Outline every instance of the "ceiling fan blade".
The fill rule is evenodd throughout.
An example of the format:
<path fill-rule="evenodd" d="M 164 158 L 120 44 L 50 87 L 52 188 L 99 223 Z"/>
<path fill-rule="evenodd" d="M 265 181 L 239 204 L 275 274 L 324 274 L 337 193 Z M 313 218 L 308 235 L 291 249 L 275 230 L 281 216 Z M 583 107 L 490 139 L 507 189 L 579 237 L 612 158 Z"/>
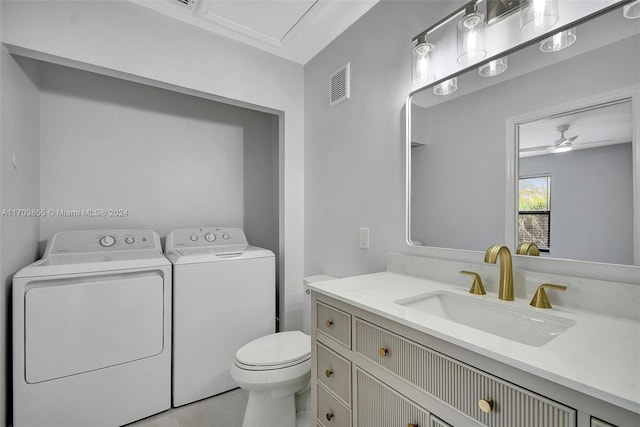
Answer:
<path fill-rule="evenodd" d="M 558 147 L 566 145 L 571 145 L 571 144 L 574 140 L 578 138 L 579 135 L 578 135 L 569 138 L 563 137 L 555 141 L 555 145 L 552 147 Z"/>
<path fill-rule="evenodd" d="M 602 140 L 586 142 L 582 142 L 573 144 L 575 146 L 579 146 L 596 144 L 605 143 L 615 141 L 614 139 L 609 139 L 607 140 Z"/>
<path fill-rule="evenodd" d="M 540 151 L 556 147 L 552 145 L 543 145 L 545 146 L 528 147 L 524 148 L 520 148 L 519 151 L 520 152 Z"/>

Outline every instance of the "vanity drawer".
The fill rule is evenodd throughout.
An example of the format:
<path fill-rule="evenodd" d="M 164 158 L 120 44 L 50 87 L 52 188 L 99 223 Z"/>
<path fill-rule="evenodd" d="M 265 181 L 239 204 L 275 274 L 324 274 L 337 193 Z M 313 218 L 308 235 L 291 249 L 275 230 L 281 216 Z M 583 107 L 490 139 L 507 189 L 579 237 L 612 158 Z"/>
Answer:
<path fill-rule="evenodd" d="M 342 400 L 349 406 L 351 405 L 351 363 L 323 345 L 319 343 L 317 345 L 317 380 Z"/>
<path fill-rule="evenodd" d="M 355 351 L 377 364 L 400 376 L 405 380 L 473 419 L 490 427 L 576 427 L 576 410 L 567 407 L 485 373 L 362 320 L 355 318 Z M 479 407 L 480 400 L 491 400 L 489 412 L 485 413 Z"/>
<path fill-rule="evenodd" d="M 375 427 L 404 426 L 416 426 L 420 427 L 429 426 L 430 413 L 415 404 L 391 388 L 375 379 L 367 373 L 356 367 L 356 391 L 354 399 L 354 424 L 358 426 Z"/>
<path fill-rule="evenodd" d="M 316 416 L 317 420 L 327 427 L 351 427 L 351 411 L 321 385 L 317 385 L 317 412 Z"/>
<path fill-rule="evenodd" d="M 430 418 L 430 422 L 429 427 L 452 427 L 451 425 L 441 420 L 437 417 L 432 414 Z"/>
<path fill-rule="evenodd" d="M 595 417 L 591 417 L 591 427 L 617 427 L 613 425 L 596 418 Z"/>
<path fill-rule="evenodd" d="M 321 302 L 317 302 L 317 329 L 327 335 L 333 338 L 344 345 L 348 348 L 351 348 L 351 315 Z"/>

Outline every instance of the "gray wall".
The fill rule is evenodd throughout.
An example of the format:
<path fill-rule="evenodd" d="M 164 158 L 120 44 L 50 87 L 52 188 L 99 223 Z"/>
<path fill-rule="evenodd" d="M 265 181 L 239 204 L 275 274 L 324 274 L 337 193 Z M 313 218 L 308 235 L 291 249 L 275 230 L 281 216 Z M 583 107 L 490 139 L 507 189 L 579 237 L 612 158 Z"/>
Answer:
<path fill-rule="evenodd" d="M 42 218 L 2 215 L 1 225 L 2 315 L 0 323 L 3 332 L 2 353 L 10 360 L 7 350 L 10 306 L 9 291 L 13 274 L 39 257 L 38 241 L 45 243 L 56 231 L 76 229 L 149 227 L 163 236 L 173 228 L 218 225 L 244 227 L 250 243 L 270 249 L 279 255 L 279 201 L 278 197 L 279 121 L 276 116 L 65 67 L 9 55 L 3 48 L 0 58 L 0 111 L 2 123 L 0 134 L 1 183 L 0 192 L 2 209 L 21 208 L 42 209 L 128 208 L 128 216 L 122 218 L 68 217 L 48 215 Z M 0 383 L 9 387 L 9 364 L 2 362 Z M 5 403 L 10 388 L 1 387 L 1 397 Z"/>
<path fill-rule="evenodd" d="M 2 125 L 0 129 L 0 203 L 2 209 L 35 209 L 39 207 L 39 169 L 40 165 L 39 152 L 39 93 L 37 85 L 37 66 L 33 61 L 18 60 L 7 53 L 5 47 L 0 46 L 0 118 Z M 11 385 L 9 372 L 11 355 L 8 351 L 11 334 L 6 332 L 9 328 L 11 309 L 10 288 L 13 274 L 25 265 L 36 259 L 38 253 L 39 221 L 37 217 L 23 215 L 15 216 L 5 212 L 0 219 L 1 240 L 0 253 L 1 290 L 0 295 L 0 346 L 1 350 L 0 367 L 0 420 L 4 420 L 6 412 L 5 406 Z"/>
<path fill-rule="evenodd" d="M 505 203 L 505 119 L 547 107 L 631 86 L 640 82 L 640 50 L 638 46 L 640 38 L 625 39 L 613 48 L 607 46 L 517 78 L 426 109 L 416 109 L 411 120 L 425 129 L 428 136 L 427 147 L 412 150 L 412 238 L 421 241 L 426 245 L 462 249 L 484 250 L 493 243 L 504 239 Z M 626 64 L 617 67 L 610 64 Z"/>
<path fill-rule="evenodd" d="M 412 37 L 463 3 L 447 1 L 381 1 L 305 66 L 305 275 L 321 273 L 343 276 L 384 270 L 386 252 L 406 249 L 404 235 L 404 103 L 410 90 L 410 49 Z M 329 108 L 328 91 L 329 76 L 347 62 L 351 63 L 351 99 Z M 369 227 L 371 250 L 361 250 L 358 245 L 359 227 Z"/>
<path fill-rule="evenodd" d="M 42 89 L 40 106 L 41 146 L 40 206 L 45 209 L 120 208 L 129 210 L 125 218 L 48 217 L 42 218 L 40 238 L 45 241 L 56 231 L 73 229 L 142 227 L 154 229 L 163 237 L 174 228 L 217 225 L 243 227 L 248 224 L 247 237 L 277 252 L 277 219 L 271 206 L 277 203 L 272 182 L 278 171 L 271 151 L 277 151 L 277 141 L 273 137 L 273 116 L 104 76 L 44 63 L 41 74 Z M 266 224 L 267 231 L 252 239 L 254 229 Z"/>
<path fill-rule="evenodd" d="M 544 256 L 621 264 L 633 264 L 633 211 L 634 207 L 632 178 L 633 170 L 632 143 L 626 143 L 609 146 L 570 151 L 565 153 L 524 158 L 520 160 L 519 171 L 521 176 L 551 174 L 551 252 L 540 254 Z"/>

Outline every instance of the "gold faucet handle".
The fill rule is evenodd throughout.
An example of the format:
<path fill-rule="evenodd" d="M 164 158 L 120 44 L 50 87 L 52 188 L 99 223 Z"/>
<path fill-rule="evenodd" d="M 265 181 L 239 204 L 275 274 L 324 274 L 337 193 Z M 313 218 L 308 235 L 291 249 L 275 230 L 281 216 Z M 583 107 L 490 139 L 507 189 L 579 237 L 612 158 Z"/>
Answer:
<path fill-rule="evenodd" d="M 561 285 L 550 284 L 546 283 L 539 286 L 534 295 L 529 305 L 540 308 L 548 309 L 552 307 L 546 295 L 545 288 L 548 289 L 563 291 L 567 289 L 567 286 Z"/>
<path fill-rule="evenodd" d="M 540 256 L 540 252 L 538 247 L 535 243 L 531 242 L 523 242 L 518 245 L 516 252 L 517 254 L 522 255 Z"/>
<path fill-rule="evenodd" d="M 471 288 L 468 292 L 477 295 L 484 295 L 486 294 L 481 277 L 478 273 L 469 271 L 465 271 L 463 270 L 459 272 L 462 274 L 469 275 L 474 277 L 474 280 Z"/>

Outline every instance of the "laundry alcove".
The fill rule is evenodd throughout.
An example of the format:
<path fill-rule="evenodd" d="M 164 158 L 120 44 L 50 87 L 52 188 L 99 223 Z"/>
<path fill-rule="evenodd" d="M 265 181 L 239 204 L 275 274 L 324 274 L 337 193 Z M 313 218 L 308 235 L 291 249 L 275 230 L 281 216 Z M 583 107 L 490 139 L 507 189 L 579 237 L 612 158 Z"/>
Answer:
<path fill-rule="evenodd" d="M 41 216 L 39 239 L 44 242 L 57 231 L 74 229 L 143 227 L 153 229 L 163 236 L 174 228 L 218 225 L 243 227 L 251 243 L 278 252 L 278 116 L 85 71 L 12 55 L 21 71 L 31 77 L 33 94 L 20 94 L 24 102 L 30 100 L 32 105 L 23 105 L 39 131 L 38 146 L 39 158 L 38 179 L 39 207 L 52 215 Z M 85 216 L 76 212 L 83 209 L 118 209 L 118 216 Z"/>

